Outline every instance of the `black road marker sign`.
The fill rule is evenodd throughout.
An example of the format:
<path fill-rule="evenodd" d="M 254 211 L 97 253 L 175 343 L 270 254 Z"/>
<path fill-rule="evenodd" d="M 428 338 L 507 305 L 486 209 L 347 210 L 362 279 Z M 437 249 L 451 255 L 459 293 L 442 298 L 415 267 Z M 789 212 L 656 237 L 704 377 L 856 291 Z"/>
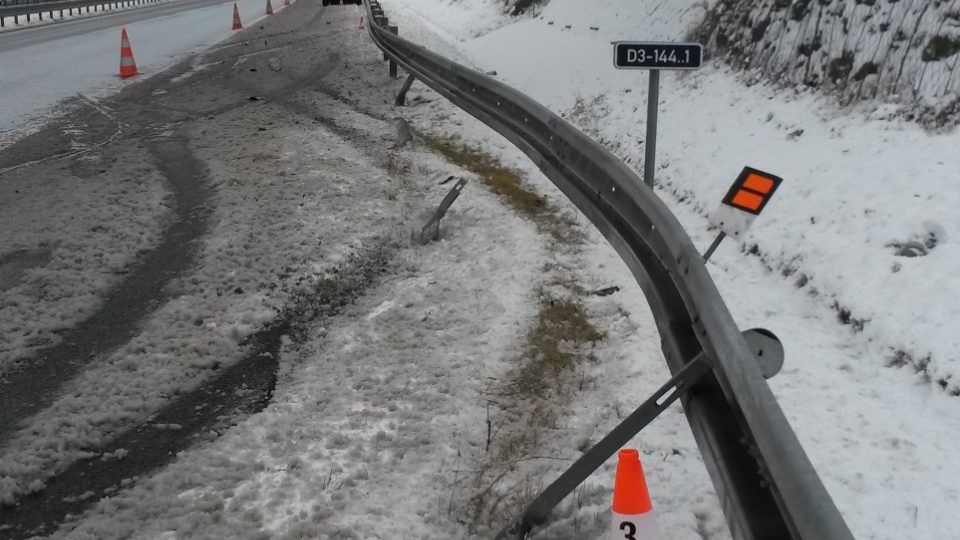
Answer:
<path fill-rule="evenodd" d="M 702 66 L 703 48 L 699 43 L 669 43 L 647 42 L 614 42 L 614 64 L 617 69 L 657 69 L 690 70 L 698 69 Z"/>

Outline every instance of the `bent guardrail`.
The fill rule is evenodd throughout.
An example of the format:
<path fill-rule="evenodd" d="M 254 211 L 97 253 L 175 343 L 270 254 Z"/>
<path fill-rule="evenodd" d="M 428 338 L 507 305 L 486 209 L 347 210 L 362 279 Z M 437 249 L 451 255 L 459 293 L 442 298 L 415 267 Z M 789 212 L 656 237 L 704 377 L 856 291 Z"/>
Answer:
<path fill-rule="evenodd" d="M 764 378 L 745 339 L 737 327 L 689 236 L 663 202 L 625 165 L 604 148 L 527 96 L 508 86 L 403 39 L 381 26 L 385 18 L 376 2 L 368 2 L 369 34 L 384 54 L 441 95 L 500 133 L 525 153 L 604 235 L 628 266 L 646 296 L 654 315 L 668 366 L 676 380 L 691 363 L 706 362 L 708 369 L 697 369 L 698 376 L 680 398 L 734 538 L 764 540 L 784 537 L 811 540 L 853 539 L 850 532 L 807 457 Z M 590 473 L 577 464 L 546 490 L 506 531 L 522 539 L 536 525 L 545 522 L 551 509 L 572 487 L 563 480 Z"/>

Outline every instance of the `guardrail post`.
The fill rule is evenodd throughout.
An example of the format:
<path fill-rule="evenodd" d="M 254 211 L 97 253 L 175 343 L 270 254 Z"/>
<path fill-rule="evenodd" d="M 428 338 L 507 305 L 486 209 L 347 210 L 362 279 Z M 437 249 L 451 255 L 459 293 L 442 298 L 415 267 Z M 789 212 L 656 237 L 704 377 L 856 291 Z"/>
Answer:
<path fill-rule="evenodd" d="M 396 79 L 398 76 L 397 63 L 391 58 L 389 61 L 389 73 L 390 77 Z M 387 26 L 388 30 L 394 35 L 398 35 L 398 26 Z"/>
<path fill-rule="evenodd" d="M 424 226 L 421 231 L 418 239 L 420 244 L 424 245 L 432 241 L 439 239 L 440 229 L 440 220 L 443 218 L 450 207 L 460 195 L 467 183 L 467 180 L 461 178 L 457 182 L 451 189 L 442 201 L 430 219 Z"/>
<path fill-rule="evenodd" d="M 404 106 L 405 104 L 406 95 L 415 80 L 415 76 L 413 74 L 409 74 L 401 87 L 395 101 L 395 106 Z"/>

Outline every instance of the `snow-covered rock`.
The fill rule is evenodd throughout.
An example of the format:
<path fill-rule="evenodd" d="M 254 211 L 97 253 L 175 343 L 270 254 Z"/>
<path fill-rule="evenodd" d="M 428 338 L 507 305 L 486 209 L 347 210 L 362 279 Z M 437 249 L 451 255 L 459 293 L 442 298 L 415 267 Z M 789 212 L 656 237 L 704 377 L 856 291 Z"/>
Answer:
<path fill-rule="evenodd" d="M 700 36 L 727 61 L 754 74 L 788 86 L 822 88 L 836 94 L 845 103 L 871 98 L 892 99 L 908 104 L 911 114 L 928 126 L 955 125 L 960 119 L 960 9 L 956 3 L 925 0 L 906 0 L 895 2 L 832 0 L 721 0 L 713 8 L 699 31 Z"/>

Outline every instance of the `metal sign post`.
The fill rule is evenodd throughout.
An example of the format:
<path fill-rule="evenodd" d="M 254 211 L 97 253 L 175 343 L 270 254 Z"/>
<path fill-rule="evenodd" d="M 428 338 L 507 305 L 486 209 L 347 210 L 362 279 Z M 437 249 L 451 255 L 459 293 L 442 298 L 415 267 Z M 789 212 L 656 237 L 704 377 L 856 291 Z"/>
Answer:
<path fill-rule="evenodd" d="M 681 70 L 694 70 L 702 67 L 703 47 L 697 43 L 618 42 L 614 42 L 614 64 L 617 69 L 650 69 L 648 95 L 644 171 L 644 181 L 651 189 L 654 184 L 654 177 L 659 89 L 659 73 L 660 69 Z"/>
<path fill-rule="evenodd" d="M 659 69 L 651 69 L 649 75 L 646 136 L 645 141 L 644 182 L 652 189 L 654 185 L 654 175 L 658 110 L 659 92 Z"/>

